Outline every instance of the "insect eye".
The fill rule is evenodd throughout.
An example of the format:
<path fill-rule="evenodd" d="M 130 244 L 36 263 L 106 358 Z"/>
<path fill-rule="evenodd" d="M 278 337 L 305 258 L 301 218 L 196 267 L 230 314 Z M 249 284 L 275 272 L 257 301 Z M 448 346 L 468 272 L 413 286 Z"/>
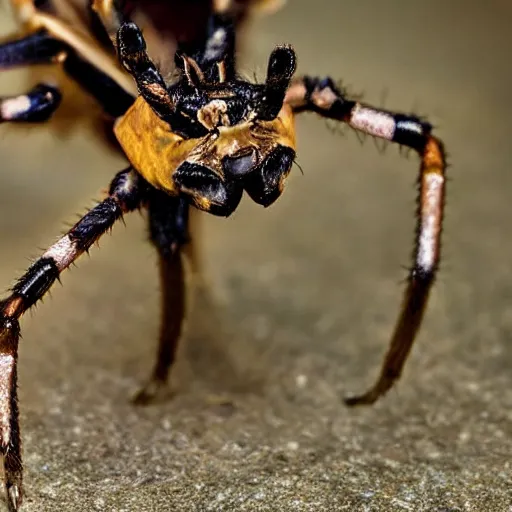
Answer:
<path fill-rule="evenodd" d="M 225 157 L 222 163 L 224 171 L 234 177 L 240 177 L 245 175 L 252 170 L 256 163 L 257 159 L 256 151 L 252 148 L 249 153 L 232 157 Z"/>
<path fill-rule="evenodd" d="M 197 208 L 210 212 L 215 215 L 228 216 L 235 210 L 241 199 L 243 191 L 243 186 L 234 180 L 225 182 L 218 177 L 215 173 L 205 166 L 185 161 L 180 166 L 174 174 L 173 177 L 175 184 L 185 193 L 191 196 Z"/>
<path fill-rule="evenodd" d="M 244 181 L 245 189 L 251 198 L 257 203 L 266 207 L 271 205 L 281 194 L 285 180 L 289 173 L 295 157 L 295 151 L 288 147 L 278 146 L 260 165 L 247 175 Z"/>

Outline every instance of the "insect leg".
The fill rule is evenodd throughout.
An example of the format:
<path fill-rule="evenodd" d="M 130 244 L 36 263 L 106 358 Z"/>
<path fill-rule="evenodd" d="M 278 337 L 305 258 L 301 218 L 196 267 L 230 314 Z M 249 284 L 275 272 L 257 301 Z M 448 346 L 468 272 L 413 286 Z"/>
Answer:
<path fill-rule="evenodd" d="M 116 49 L 120 62 L 124 67 L 134 78 L 139 92 L 158 115 L 165 120 L 171 122 L 177 117 L 181 117 L 175 111 L 174 105 L 168 93 L 165 82 L 155 65 L 148 56 L 146 49 L 146 44 L 141 31 L 135 23 L 124 20 L 119 0 L 93 0 L 90 7 L 98 16 Z"/>
<path fill-rule="evenodd" d="M 119 117 L 125 114 L 136 98 L 117 84 L 114 80 L 84 59 L 71 49 L 67 54 L 63 62 L 63 67 L 64 71 L 93 97 L 101 106 L 104 112 L 113 118 Z"/>
<path fill-rule="evenodd" d="M 49 119 L 59 106 L 61 101 L 61 94 L 57 88 L 44 84 L 39 84 L 26 94 L 10 97 L 0 97 L 0 122 L 43 122 Z"/>
<path fill-rule="evenodd" d="M 65 45 L 60 41 L 49 36 L 45 31 L 41 30 L 27 36 L 5 42 L 0 45 L 0 69 L 9 69 L 21 66 L 44 64 L 57 62 L 59 54 L 64 51 Z"/>
<path fill-rule="evenodd" d="M 189 223 L 189 202 L 185 198 L 173 197 L 159 190 L 153 189 L 149 191 L 148 202 L 150 238 L 158 251 L 161 289 L 161 320 L 159 342 L 157 359 L 150 380 L 133 399 L 136 404 L 146 404 L 154 398 L 162 387 L 166 385 L 170 369 L 175 359 L 175 355 L 178 345 L 186 312 L 186 271 L 183 252 L 184 246 L 190 242 Z"/>
<path fill-rule="evenodd" d="M 117 48 L 120 61 L 136 82 L 139 93 L 159 117 L 171 125 L 175 131 L 179 131 L 181 127 L 188 126 L 193 122 L 188 117 L 177 110 L 167 89 L 165 82 L 154 63 L 150 59 L 146 50 L 146 44 L 141 31 L 135 23 L 127 22 L 121 24 L 117 34 Z"/>
<path fill-rule="evenodd" d="M 432 126 L 414 116 L 392 113 L 346 99 L 330 79 L 321 79 L 305 77 L 295 81 L 288 90 L 285 101 L 293 107 L 296 112 L 313 111 L 323 116 L 345 122 L 354 129 L 416 150 L 420 157 L 419 193 L 416 236 L 412 267 L 409 274 L 401 311 L 378 379 L 372 388 L 362 395 L 350 397 L 345 400 L 348 405 L 371 404 L 388 391 L 400 376 L 422 321 L 431 288 L 439 265 L 443 214 L 445 193 L 445 181 L 446 161 L 442 142 L 431 134 Z"/>
<path fill-rule="evenodd" d="M 9 510 L 18 510 L 22 500 L 22 469 L 18 415 L 16 378 L 17 374 L 17 354 L 20 331 L 19 318 L 47 292 L 62 272 L 82 254 L 110 228 L 125 213 L 138 207 L 144 199 L 146 184 L 135 171 L 128 169 L 117 174 L 111 184 L 109 196 L 80 219 L 71 230 L 48 249 L 28 270 L 16 283 L 10 296 L 0 302 L 0 453 L 4 460 L 4 474 Z"/>
<path fill-rule="evenodd" d="M 64 55 L 65 45 L 59 41 L 50 37 L 43 31 L 39 31 L 27 36 L 0 44 L 0 70 L 10 69 L 23 66 L 46 64 L 58 61 L 60 56 Z M 37 84 L 29 93 L 10 97 L 0 97 L 0 122 L 43 122 L 49 119 L 59 106 L 61 101 L 61 94 L 57 88 L 44 84 Z"/>
<path fill-rule="evenodd" d="M 118 117 L 124 114 L 134 100 L 134 96 L 124 89 L 115 81 L 106 74 L 83 58 L 67 44 L 50 35 L 46 30 L 40 30 L 27 36 L 0 44 L 0 69 L 11 69 L 16 67 L 54 63 L 61 63 L 65 72 L 98 101 L 106 113 L 113 117 Z M 43 95 L 37 86 L 24 100 L 22 95 L 17 103 L 9 102 L 9 108 L 23 109 L 23 101 L 30 113 L 35 109 L 34 119 L 19 119 L 30 121 L 39 120 L 44 121 L 58 106 L 59 102 L 53 102 L 54 107 L 53 111 L 48 101 L 46 91 Z M 55 98 L 60 95 L 55 88 L 51 88 Z M 42 114 L 43 110 L 49 114 L 45 119 Z M 31 107 L 27 107 L 30 100 Z"/>
<path fill-rule="evenodd" d="M 238 5 L 234 0 L 216 0 L 211 7 L 213 12 L 209 20 L 205 45 L 202 52 L 198 55 L 194 54 L 189 56 L 196 60 L 202 69 L 206 69 L 214 64 L 214 70 L 219 82 L 235 78 L 235 25 L 238 19 L 247 7 Z M 123 24 L 127 24 L 129 17 L 129 9 L 122 0 L 92 0 L 91 8 L 101 22 L 115 48 L 119 46 L 117 33 Z M 187 48 L 181 47 L 180 52 L 187 54 Z"/>
<path fill-rule="evenodd" d="M 197 60 L 201 68 L 205 73 L 208 79 L 213 79 L 221 83 L 235 79 L 236 69 L 236 33 L 235 29 L 237 21 L 237 17 L 231 1 L 227 2 L 223 2 L 227 5 L 214 5 L 214 11 L 209 20 L 207 37 L 204 48 L 200 55 L 194 56 Z"/>
<path fill-rule="evenodd" d="M 117 33 L 124 19 L 122 6 L 125 2 L 122 0 L 91 0 L 90 9 L 94 12 L 101 22 L 113 45 L 116 46 L 117 42 Z"/>

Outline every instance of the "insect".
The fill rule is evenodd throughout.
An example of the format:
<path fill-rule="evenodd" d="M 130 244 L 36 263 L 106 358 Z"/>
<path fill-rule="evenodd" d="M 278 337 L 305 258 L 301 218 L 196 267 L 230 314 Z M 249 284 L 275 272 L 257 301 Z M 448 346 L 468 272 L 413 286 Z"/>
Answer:
<path fill-rule="evenodd" d="M 184 312 L 185 283 L 182 253 L 193 242 L 189 224 L 191 207 L 219 216 L 228 216 L 239 206 L 244 190 L 255 203 L 268 207 L 280 197 L 296 155 L 294 116 L 307 111 L 347 124 L 353 129 L 416 150 L 420 159 L 416 244 L 401 311 L 378 380 L 366 393 L 346 399 L 348 405 L 371 404 L 388 391 L 400 375 L 419 328 L 439 262 L 445 186 L 445 156 L 442 142 L 433 135 L 431 124 L 415 116 L 390 112 L 351 100 L 329 77 L 295 76 L 296 56 L 291 45 L 276 46 L 269 58 L 265 82 L 252 84 L 237 75 L 236 41 L 240 25 L 253 7 L 272 7 L 272 0 L 154 0 L 150 1 L 90 0 L 86 8 L 77 0 L 44 1 L 12 0 L 13 7 L 24 29 L 24 34 L 0 45 L 0 68 L 56 63 L 98 102 L 114 121 L 114 134 L 130 165 L 113 177 L 107 197 L 94 207 L 35 261 L 0 303 L 0 451 L 3 457 L 7 499 L 10 510 L 18 510 L 22 502 L 22 470 L 16 389 L 16 368 L 21 316 L 45 294 L 64 271 L 127 212 L 143 207 L 148 211 L 150 237 L 158 252 L 162 291 L 162 320 L 157 358 L 151 377 L 134 401 L 147 404 L 166 383 L 179 340 Z M 47 120 L 59 106 L 61 95 L 56 87 L 40 83 L 23 95 L 0 98 L 0 119 L 4 122 L 39 122 Z M 159 39 L 158 48 L 174 66 L 174 75 L 166 81 L 147 51 L 145 38 Z M 144 34 L 135 20 L 146 21 Z"/>

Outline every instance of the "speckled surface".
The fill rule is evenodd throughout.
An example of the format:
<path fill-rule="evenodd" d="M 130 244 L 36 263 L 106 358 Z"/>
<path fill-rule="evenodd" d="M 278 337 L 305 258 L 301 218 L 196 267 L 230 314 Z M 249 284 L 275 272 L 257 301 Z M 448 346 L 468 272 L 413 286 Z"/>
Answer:
<path fill-rule="evenodd" d="M 369 102 L 428 115 L 445 141 L 452 162 L 442 269 L 421 334 L 399 386 L 372 409 L 349 410 L 341 404 L 340 395 L 367 387 L 376 375 L 398 308 L 412 240 L 417 159 L 402 157 L 390 146 L 382 156 L 370 140 L 361 146 L 353 134 L 331 133 L 324 122 L 308 115 L 299 121 L 300 162 L 282 199 L 267 211 L 245 201 L 232 219 L 204 219 L 204 260 L 211 291 L 197 299 L 173 379 L 174 398 L 144 409 L 132 408 L 128 399 L 151 368 L 156 335 L 158 290 L 154 253 L 145 241 L 144 218 L 133 215 L 62 280 L 63 284 L 22 325 L 20 388 L 26 474 L 25 511 L 350 511 L 509 512 L 512 508 L 511 472 L 512 448 L 512 238 L 510 234 L 512 176 L 510 28 L 512 10 L 506 1 L 296 1 L 278 15 L 257 21 L 247 35 L 243 69 L 263 75 L 272 45 L 290 41 L 298 50 L 300 71 L 341 78 Z M 95 199 L 124 161 L 94 140 L 84 119 L 94 107 L 68 85 L 65 106 L 48 128 L 0 127 L 0 284 L 6 289 L 34 256 Z M 31 74 L 18 71 L 1 75 L 0 93 L 25 91 Z M 2 10 L 1 34 L 14 28 Z"/>

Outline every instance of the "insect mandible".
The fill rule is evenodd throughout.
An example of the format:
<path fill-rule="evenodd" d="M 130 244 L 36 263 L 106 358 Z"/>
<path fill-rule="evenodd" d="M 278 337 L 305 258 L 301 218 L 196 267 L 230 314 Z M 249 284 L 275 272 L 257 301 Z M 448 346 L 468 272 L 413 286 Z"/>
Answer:
<path fill-rule="evenodd" d="M 276 46 L 269 58 L 265 82 L 253 84 L 239 77 L 236 64 L 236 40 L 238 27 L 254 7 L 271 7 L 275 0 L 203 0 L 194 2 L 162 0 L 142 1 L 92 0 L 78 8 L 81 0 L 10 0 L 25 33 L 0 45 L 0 69 L 51 63 L 59 64 L 80 87 L 93 96 L 114 121 L 114 133 L 130 164 L 112 179 L 107 197 L 83 216 L 69 231 L 46 250 L 17 281 L 10 294 L 0 302 L 0 452 L 3 457 L 6 490 L 9 510 L 18 510 L 22 502 L 22 471 L 17 395 L 17 357 L 21 316 L 49 290 L 61 273 L 128 212 L 143 207 L 148 211 L 150 237 L 158 252 L 162 292 L 162 320 L 157 358 L 151 378 L 134 401 L 147 404 L 166 383 L 178 344 L 184 312 L 185 279 L 181 253 L 190 242 L 189 211 L 191 207 L 220 216 L 229 216 L 238 206 L 244 191 L 257 203 L 267 207 L 280 197 L 296 155 L 294 117 L 306 111 L 347 124 L 352 129 L 414 149 L 420 158 L 417 230 L 413 259 L 399 317 L 379 377 L 367 393 L 345 399 L 348 405 L 371 404 L 388 391 L 401 373 L 422 319 L 439 263 L 445 184 L 445 159 L 442 141 L 433 136 L 431 124 L 415 116 L 386 111 L 349 99 L 330 77 L 295 76 L 296 56 L 291 45 Z M 48 119 L 59 106 L 61 95 L 56 87 L 40 83 L 23 95 L 0 98 L 0 121 L 37 123 Z M 149 19 L 144 36 L 173 32 L 175 47 L 163 47 L 169 57 L 174 53 L 175 78 L 166 82 L 148 54 L 142 29 L 132 20 Z"/>

